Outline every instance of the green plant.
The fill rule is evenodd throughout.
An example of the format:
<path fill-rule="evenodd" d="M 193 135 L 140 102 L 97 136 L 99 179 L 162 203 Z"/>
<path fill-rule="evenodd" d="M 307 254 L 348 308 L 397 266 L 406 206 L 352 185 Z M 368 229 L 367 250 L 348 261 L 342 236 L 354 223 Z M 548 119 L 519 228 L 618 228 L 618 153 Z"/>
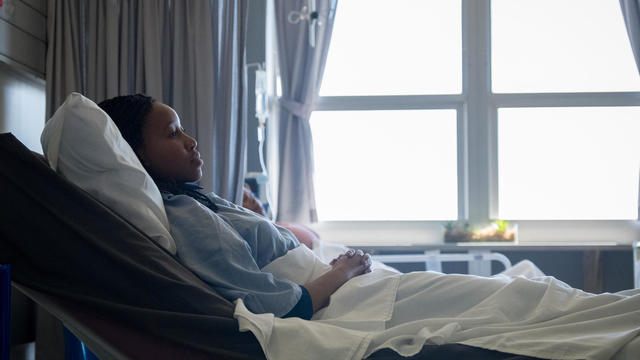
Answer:
<path fill-rule="evenodd" d="M 505 233 L 508 227 L 508 221 L 504 220 L 496 220 L 495 223 L 497 226 L 497 232 L 502 234 Z"/>
<path fill-rule="evenodd" d="M 454 222 L 450 221 L 449 221 L 444 224 L 444 226 L 445 230 L 449 232 L 453 230 L 454 224 Z"/>

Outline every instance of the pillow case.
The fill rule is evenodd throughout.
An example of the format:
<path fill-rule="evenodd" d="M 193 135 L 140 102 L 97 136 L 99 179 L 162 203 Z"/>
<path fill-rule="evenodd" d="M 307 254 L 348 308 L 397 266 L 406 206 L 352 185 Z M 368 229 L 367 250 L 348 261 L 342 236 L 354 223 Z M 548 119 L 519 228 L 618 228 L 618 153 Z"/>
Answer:
<path fill-rule="evenodd" d="M 175 243 L 169 232 L 169 224 L 159 190 L 138 159 L 133 150 L 121 135 L 119 130 L 109 116 L 92 101 L 80 94 L 74 92 L 69 95 L 65 101 L 47 122 L 41 136 L 41 142 L 44 154 L 51 167 L 74 184 L 80 187 L 132 223 L 172 254 L 176 253 Z"/>

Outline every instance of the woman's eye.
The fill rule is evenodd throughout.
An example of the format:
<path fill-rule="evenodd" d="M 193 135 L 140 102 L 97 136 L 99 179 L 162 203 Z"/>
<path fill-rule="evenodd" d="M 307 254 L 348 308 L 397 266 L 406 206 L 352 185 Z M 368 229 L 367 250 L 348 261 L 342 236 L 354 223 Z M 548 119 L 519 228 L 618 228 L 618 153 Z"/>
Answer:
<path fill-rule="evenodd" d="M 176 131 L 174 131 L 170 133 L 170 137 L 174 137 L 177 136 L 178 132 Z"/>

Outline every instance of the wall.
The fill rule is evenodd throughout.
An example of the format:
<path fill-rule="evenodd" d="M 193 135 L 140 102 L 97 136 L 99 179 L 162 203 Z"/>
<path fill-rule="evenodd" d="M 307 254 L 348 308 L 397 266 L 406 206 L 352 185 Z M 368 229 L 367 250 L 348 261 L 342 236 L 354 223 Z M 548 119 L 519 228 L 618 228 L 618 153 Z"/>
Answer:
<path fill-rule="evenodd" d="M 44 80 L 20 71 L 9 65 L 0 62 L 0 133 L 9 132 L 13 133 L 17 138 L 33 151 L 42 153 L 42 149 L 40 143 L 40 135 L 44 126 L 45 120 L 45 84 Z"/>
<path fill-rule="evenodd" d="M 44 79 L 46 52 L 46 0 L 4 0 L 0 12 L 0 61 L 13 65 L 18 68 L 31 72 Z"/>
<path fill-rule="evenodd" d="M 39 137 L 45 122 L 45 80 L 46 42 L 46 0 L 4 0 L 0 9 L 0 133 L 10 132 L 33 151 L 42 153 Z M 12 344 L 19 344 L 33 341 L 35 333 L 34 326 L 35 319 L 33 302 L 14 289 L 12 293 L 11 310 L 11 324 Z"/>
<path fill-rule="evenodd" d="M 39 139 L 45 120 L 45 83 L 44 79 L 46 52 L 46 0 L 4 0 L 0 10 L 0 132 L 11 132 L 33 151 L 42 152 Z"/>

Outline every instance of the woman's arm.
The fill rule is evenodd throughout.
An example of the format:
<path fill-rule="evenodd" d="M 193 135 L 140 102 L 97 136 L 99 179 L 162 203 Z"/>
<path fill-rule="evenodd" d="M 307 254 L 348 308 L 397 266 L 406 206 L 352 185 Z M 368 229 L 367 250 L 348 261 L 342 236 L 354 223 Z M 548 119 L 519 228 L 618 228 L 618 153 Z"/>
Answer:
<path fill-rule="evenodd" d="M 299 286 L 289 281 L 277 279 L 272 274 L 261 272 L 261 265 L 253 258 L 249 243 L 232 224 L 236 224 L 248 238 L 254 226 L 248 226 L 242 218 L 235 218 L 231 212 L 249 213 L 249 211 L 214 197 L 214 201 L 227 220 L 223 220 L 218 213 L 203 210 L 193 199 L 185 196 L 175 196 L 165 200 L 165 208 L 171 224 L 171 232 L 178 248 L 178 256 L 183 264 L 228 299 L 243 298 L 248 309 L 255 313 L 271 312 L 279 316 L 283 316 L 296 305 L 297 293 Z M 370 271 L 369 255 L 351 250 L 331 262 L 332 269 L 317 279 L 304 285 L 311 302 L 311 306 L 307 303 L 307 309 L 317 311 L 328 304 L 330 295 L 352 277 Z M 267 254 L 273 242 L 267 242 L 266 249 L 258 248 L 257 253 Z M 274 228 L 275 236 L 281 233 Z M 270 239 L 269 234 L 261 234 Z M 284 230 L 289 236 L 293 237 L 288 231 Z"/>
<path fill-rule="evenodd" d="M 311 297 L 313 309 L 314 313 L 328 305 L 330 296 L 340 287 L 350 279 L 354 277 L 365 273 L 370 272 L 371 260 L 369 254 L 365 254 L 359 250 L 355 252 L 350 250 L 345 254 L 340 256 L 332 261 L 332 269 L 323 275 L 312 281 L 304 285 Z"/>

